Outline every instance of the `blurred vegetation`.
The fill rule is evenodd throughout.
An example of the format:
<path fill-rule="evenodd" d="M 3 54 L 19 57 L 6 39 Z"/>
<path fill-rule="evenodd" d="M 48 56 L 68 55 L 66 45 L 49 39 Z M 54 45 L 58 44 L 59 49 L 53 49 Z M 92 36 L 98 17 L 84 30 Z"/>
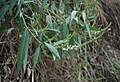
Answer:
<path fill-rule="evenodd" d="M 113 53 L 111 45 L 107 45 L 107 43 L 102 43 L 100 42 L 104 41 L 101 37 L 107 33 L 108 33 L 112 23 L 104 19 L 103 12 L 101 7 L 102 1 L 90 0 L 0 0 L 0 36 L 1 34 L 0 41 L 0 63 L 1 67 L 0 76 L 0 81 L 7 81 L 12 82 L 21 81 L 19 82 L 25 81 L 30 82 L 28 81 L 37 82 L 118 82 L 119 80 L 120 64 L 120 60 L 119 56 L 113 57 Z M 105 44 L 106 46 L 107 51 L 101 46 Z M 115 51 L 118 55 L 119 51 Z"/>

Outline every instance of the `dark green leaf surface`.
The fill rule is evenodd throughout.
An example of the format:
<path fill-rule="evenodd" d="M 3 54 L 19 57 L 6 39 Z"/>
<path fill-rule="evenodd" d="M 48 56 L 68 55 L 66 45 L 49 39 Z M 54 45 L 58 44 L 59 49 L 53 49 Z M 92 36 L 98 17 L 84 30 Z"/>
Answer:
<path fill-rule="evenodd" d="M 33 67 L 34 69 L 38 61 L 40 54 L 40 44 L 36 49 L 34 54 L 33 55 Z"/>
<path fill-rule="evenodd" d="M 3 4 L 7 1 L 3 0 L 0 0 L 0 8 L 2 5 Z"/>
<path fill-rule="evenodd" d="M 21 41 L 20 42 L 20 46 L 18 51 L 17 64 L 17 75 L 21 69 L 24 62 L 24 59 L 28 60 L 25 58 L 27 58 L 28 46 L 29 34 L 27 29 L 26 28 L 22 35 Z"/>
<path fill-rule="evenodd" d="M 0 10 L 0 21 L 2 18 L 8 10 L 9 9 L 9 5 L 6 3 Z"/>
<path fill-rule="evenodd" d="M 68 27 L 66 23 L 65 22 L 61 30 L 61 39 L 64 39 L 68 36 L 69 32 Z"/>
<path fill-rule="evenodd" d="M 10 21 L 12 18 L 12 16 L 8 16 L 7 18 L 0 28 L 0 33 L 3 32 L 4 32 L 4 31 L 9 23 L 10 23 Z"/>
<path fill-rule="evenodd" d="M 9 12 L 11 12 L 16 2 L 16 0 L 11 0 L 10 7 L 9 8 Z"/>

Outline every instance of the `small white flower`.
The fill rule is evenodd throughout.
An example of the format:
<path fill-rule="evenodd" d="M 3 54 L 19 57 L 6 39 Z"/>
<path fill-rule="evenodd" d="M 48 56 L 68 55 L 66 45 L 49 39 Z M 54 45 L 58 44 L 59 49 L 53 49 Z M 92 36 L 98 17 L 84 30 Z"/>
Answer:
<path fill-rule="evenodd" d="M 22 36 L 23 35 L 19 35 L 20 39 Z"/>

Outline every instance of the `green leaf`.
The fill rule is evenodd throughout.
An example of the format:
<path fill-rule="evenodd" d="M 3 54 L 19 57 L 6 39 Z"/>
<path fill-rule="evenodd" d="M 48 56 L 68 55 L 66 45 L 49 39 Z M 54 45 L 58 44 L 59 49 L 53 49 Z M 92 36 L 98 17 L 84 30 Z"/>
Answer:
<path fill-rule="evenodd" d="M 74 45 L 75 41 L 74 43 L 74 37 L 75 39 L 74 34 L 70 39 L 70 45 Z M 72 34 L 75 32 L 71 31 L 69 32 Z"/>
<path fill-rule="evenodd" d="M 11 0 L 10 6 L 9 9 L 9 13 L 10 13 L 14 6 L 16 2 L 16 0 Z"/>
<path fill-rule="evenodd" d="M 9 9 L 9 5 L 6 3 L 0 10 L 0 21 L 2 18 L 8 10 Z"/>
<path fill-rule="evenodd" d="M 71 63 L 73 63 L 74 57 L 74 49 L 72 49 L 68 52 L 70 53 L 70 57 Z M 73 46 L 74 46 L 74 42 L 75 44 L 74 40 L 74 36 L 72 36 L 70 40 L 70 45 Z M 71 33 L 72 34 L 73 34 L 72 30 Z"/>
<path fill-rule="evenodd" d="M 90 20 L 91 19 L 95 19 L 96 18 L 96 14 L 94 14 L 94 15 L 89 17 L 88 19 Z"/>
<path fill-rule="evenodd" d="M 58 50 L 61 60 L 62 60 L 62 48 L 58 48 L 57 50 Z"/>
<path fill-rule="evenodd" d="M 18 0 L 18 4 L 17 11 L 15 17 L 19 14 L 21 14 L 21 9 L 22 11 L 21 7 L 22 9 L 22 5 L 24 1 L 25 0 Z"/>
<path fill-rule="evenodd" d="M 65 42 L 62 40 L 58 40 L 60 41 L 54 42 L 54 46 L 59 45 Z"/>
<path fill-rule="evenodd" d="M 58 9 L 56 7 L 54 2 L 54 0 L 51 6 L 52 13 L 53 12 Z"/>
<path fill-rule="evenodd" d="M 28 53 L 28 42 L 26 45 L 26 49 L 24 57 L 23 64 L 24 74 L 25 72 L 27 63 Z"/>
<path fill-rule="evenodd" d="M 46 3 L 47 5 L 48 0 L 44 0 L 42 4 L 42 7 L 45 7 Z"/>
<path fill-rule="evenodd" d="M 81 37 L 79 33 L 78 35 L 78 45 L 81 46 L 82 44 Z M 82 48 L 80 46 L 80 54 L 84 54 L 82 52 Z"/>
<path fill-rule="evenodd" d="M 20 12 L 17 16 L 19 23 L 19 29 L 21 30 L 25 29 L 23 28 L 24 26 L 24 20 L 21 16 L 21 12 L 22 14 L 21 10 Z"/>
<path fill-rule="evenodd" d="M 17 76 L 18 75 L 20 70 L 21 70 L 22 66 L 24 64 L 25 67 L 25 60 L 27 60 L 27 55 L 28 55 L 28 41 L 29 41 L 29 33 L 28 33 L 28 30 L 26 28 L 25 31 L 23 32 L 23 34 L 22 34 L 22 38 L 21 37 L 20 46 L 18 50 L 18 57 L 17 57 Z M 24 59 L 26 59 L 24 60 Z M 25 68 L 24 68 L 25 69 Z"/>
<path fill-rule="evenodd" d="M 0 28 L 0 33 L 3 32 L 4 32 L 4 31 L 9 23 L 10 23 L 10 19 L 11 20 L 13 16 L 7 16 L 7 18 Z"/>
<path fill-rule="evenodd" d="M 61 39 L 64 39 L 68 36 L 69 32 L 68 27 L 66 23 L 64 23 L 63 27 L 61 29 Z"/>
<path fill-rule="evenodd" d="M 61 58 L 56 48 L 50 44 L 49 44 L 45 42 L 45 44 L 48 48 L 52 54 L 54 60 L 56 59 L 56 55 L 60 60 Z"/>
<path fill-rule="evenodd" d="M 51 25 L 52 23 L 52 19 L 51 15 L 47 15 L 46 18 L 46 22 Z"/>
<path fill-rule="evenodd" d="M 82 12 L 82 16 L 85 23 L 86 21 L 86 14 L 83 10 Z"/>
<path fill-rule="evenodd" d="M 47 28 L 46 30 L 51 31 L 57 32 L 60 33 L 60 31 L 56 29 Z"/>
<path fill-rule="evenodd" d="M 72 10 L 71 17 L 71 21 L 74 19 L 77 13 L 78 12 L 74 10 L 73 12 Z"/>
<path fill-rule="evenodd" d="M 66 24 L 68 24 L 71 20 L 70 21 L 71 17 L 69 15 L 66 19 Z"/>
<path fill-rule="evenodd" d="M 91 31 L 88 24 L 86 23 L 85 22 L 86 29 L 88 33 L 90 38 L 92 38 Z"/>
<path fill-rule="evenodd" d="M 0 0 L 0 7 L 5 3 L 7 2 L 4 0 Z"/>
<path fill-rule="evenodd" d="M 63 13 L 65 12 L 65 4 L 63 3 L 61 3 L 60 11 Z"/>
<path fill-rule="evenodd" d="M 38 59 L 40 55 L 40 44 L 36 49 L 34 54 L 33 55 L 33 67 L 32 68 L 34 69 L 38 61 Z"/>
<path fill-rule="evenodd" d="M 78 41 L 79 47 L 82 43 L 80 34 L 78 34 L 78 35 Z"/>
<path fill-rule="evenodd" d="M 92 26 L 89 26 L 90 30 L 99 31 L 101 31 L 97 28 Z"/>
<path fill-rule="evenodd" d="M 78 17 L 75 17 L 74 19 L 78 24 Z"/>
<path fill-rule="evenodd" d="M 91 31 L 88 24 L 87 25 L 86 18 L 86 14 L 83 10 L 82 12 L 82 16 L 86 27 L 86 29 L 88 33 L 90 38 L 92 38 Z"/>
<path fill-rule="evenodd" d="M 34 12 L 36 9 L 37 9 L 34 3 L 30 3 L 31 10 L 32 8 Z"/>
<path fill-rule="evenodd" d="M 97 27 L 89 26 L 90 30 L 96 31 L 100 31 Z M 86 26 L 84 25 L 80 25 L 81 28 L 86 29 Z"/>

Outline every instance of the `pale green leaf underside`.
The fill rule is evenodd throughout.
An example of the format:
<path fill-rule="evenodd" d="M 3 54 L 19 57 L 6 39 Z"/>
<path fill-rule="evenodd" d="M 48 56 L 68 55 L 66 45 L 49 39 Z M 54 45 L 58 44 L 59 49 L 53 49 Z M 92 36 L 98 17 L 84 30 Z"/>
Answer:
<path fill-rule="evenodd" d="M 52 54 L 53 56 L 54 61 L 56 57 L 57 56 L 60 60 L 61 58 L 56 48 L 50 44 L 49 44 L 45 42 L 45 44 L 48 48 Z"/>

